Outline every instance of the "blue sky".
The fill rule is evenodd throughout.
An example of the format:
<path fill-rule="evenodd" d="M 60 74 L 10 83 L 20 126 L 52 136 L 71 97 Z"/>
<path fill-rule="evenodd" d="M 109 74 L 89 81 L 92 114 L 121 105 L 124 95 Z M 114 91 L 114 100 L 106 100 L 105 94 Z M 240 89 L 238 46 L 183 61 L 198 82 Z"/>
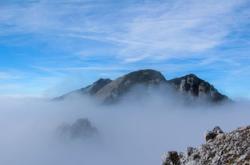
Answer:
<path fill-rule="evenodd" d="M 70 90 L 82 87 L 101 77 L 115 78 L 120 75 L 137 69 L 152 68 L 161 71 L 168 79 L 190 73 L 194 73 L 212 83 L 218 89 L 233 98 L 242 97 L 250 98 L 250 10 L 250 2 L 246 0 L 209 0 L 205 1 L 195 0 L 130 0 L 124 1 L 110 0 L 5 0 L 0 2 L 0 95 L 23 96 L 55 96 Z"/>

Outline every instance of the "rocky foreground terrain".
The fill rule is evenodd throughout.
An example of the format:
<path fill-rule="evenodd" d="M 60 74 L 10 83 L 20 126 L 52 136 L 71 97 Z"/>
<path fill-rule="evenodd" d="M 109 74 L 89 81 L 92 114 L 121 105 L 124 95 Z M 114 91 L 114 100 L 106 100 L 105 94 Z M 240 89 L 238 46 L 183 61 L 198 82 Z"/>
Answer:
<path fill-rule="evenodd" d="M 215 127 L 212 131 L 207 132 L 205 137 L 206 143 L 197 148 L 188 147 L 186 153 L 179 153 L 175 151 L 170 151 L 163 156 L 163 165 L 250 165 L 250 126 L 242 127 L 228 133 L 224 133 L 219 127 Z"/>

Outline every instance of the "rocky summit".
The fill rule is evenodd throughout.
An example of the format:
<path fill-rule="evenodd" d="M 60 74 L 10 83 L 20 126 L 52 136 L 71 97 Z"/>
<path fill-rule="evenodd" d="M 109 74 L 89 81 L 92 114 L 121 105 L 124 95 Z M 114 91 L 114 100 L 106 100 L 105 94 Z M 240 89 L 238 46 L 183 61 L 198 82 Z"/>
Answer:
<path fill-rule="evenodd" d="M 196 76 L 197 75 L 191 74 L 190 74 L 188 75 L 170 80 L 169 83 L 174 85 L 174 87 L 178 90 L 182 92 L 191 94 L 193 96 L 204 97 L 210 99 L 215 102 L 224 100 L 228 97 L 218 92 L 217 89 L 214 88 L 214 86 Z"/>
<path fill-rule="evenodd" d="M 175 151 L 171 151 L 163 155 L 163 165 L 250 165 L 250 126 L 246 127 L 242 127 L 228 133 L 224 133 L 219 127 L 215 127 L 212 131 L 208 131 L 205 136 L 206 143 L 197 148 L 188 147 L 186 153 L 179 153 Z"/>
<path fill-rule="evenodd" d="M 155 87 L 164 86 L 167 88 L 172 88 L 176 93 L 180 93 L 195 98 L 204 98 L 213 102 L 223 101 L 229 99 L 224 95 L 222 94 L 212 85 L 193 74 L 191 74 L 181 77 L 170 80 L 167 80 L 163 75 L 163 74 L 158 71 L 150 69 L 143 69 L 145 70 L 140 70 L 129 73 L 118 78 L 114 80 L 106 79 L 100 79 L 92 84 L 86 87 L 69 93 L 57 98 L 58 99 L 63 99 L 67 97 L 72 94 L 78 94 L 89 95 L 94 97 L 103 102 L 113 103 L 118 101 L 132 89 L 137 86 L 142 86 L 147 88 L 150 87 Z"/>

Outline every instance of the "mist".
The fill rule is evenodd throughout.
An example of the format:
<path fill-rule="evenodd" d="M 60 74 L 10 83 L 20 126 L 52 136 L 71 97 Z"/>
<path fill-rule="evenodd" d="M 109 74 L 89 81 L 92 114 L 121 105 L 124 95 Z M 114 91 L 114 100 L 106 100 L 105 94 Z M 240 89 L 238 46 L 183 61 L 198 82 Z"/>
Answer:
<path fill-rule="evenodd" d="M 185 151 L 188 146 L 197 146 L 204 143 L 204 133 L 209 130 L 218 125 L 225 131 L 230 131 L 238 127 L 248 125 L 250 117 L 250 102 L 246 100 L 240 100 L 228 103 L 217 105 L 207 104 L 198 101 L 194 104 L 187 104 L 175 95 L 167 95 L 157 92 L 141 96 L 136 95 L 137 92 L 132 92 L 117 104 L 107 105 L 101 104 L 91 98 L 80 96 L 73 96 L 61 101 L 53 101 L 49 99 L 25 98 L 0 98 L 0 128 L 1 132 L 0 137 L 0 164 L 9 165 L 67 165 L 71 164 L 78 165 L 97 165 L 101 164 L 112 165 L 133 165 L 142 164 L 146 165 L 161 164 L 161 157 L 163 153 L 172 150 Z M 72 125 L 78 118 L 85 118 L 89 120 L 93 126 L 97 129 L 98 135 L 92 138 L 62 138 L 57 132 L 59 126 L 63 124 Z"/>

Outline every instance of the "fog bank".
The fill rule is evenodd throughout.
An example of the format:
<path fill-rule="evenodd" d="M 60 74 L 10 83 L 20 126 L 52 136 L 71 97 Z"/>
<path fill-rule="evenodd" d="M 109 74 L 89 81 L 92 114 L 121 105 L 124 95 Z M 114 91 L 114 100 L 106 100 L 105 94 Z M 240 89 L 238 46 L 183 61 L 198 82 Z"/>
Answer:
<path fill-rule="evenodd" d="M 161 155 L 168 150 L 184 150 L 189 146 L 196 146 L 204 142 L 203 136 L 206 130 L 211 129 L 218 124 L 223 130 L 228 131 L 232 130 L 240 126 L 249 125 L 250 113 L 249 109 L 250 105 L 249 101 L 238 101 L 233 103 L 215 106 L 202 104 L 194 106 L 185 104 L 170 96 L 162 97 L 162 95 L 155 94 L 151 96 L 146 96 L 139 99 L 126 99 L 119 104 L 109 105 L 96 104 L 93 100 L 85 97 L 75 97 L 60 101 L 53 101 L 44 99 L 22 98 L 0 98 L 0 128 L 1 132 L 0 139 L 0 164 L 9 165 L 71 165 L 69 164 L 80 165 L 84 164 L 89 165 L 105 164 L 108 165 L 133 165 L 142 164 L 146 165 L 161 164 Z M 73 124 L 78 118 L 87 118 L 98 131 L 98 137 L 85 139 L 67 139 L 61 138 L 57 135 L 56 130 L 62 123 Z"/>

